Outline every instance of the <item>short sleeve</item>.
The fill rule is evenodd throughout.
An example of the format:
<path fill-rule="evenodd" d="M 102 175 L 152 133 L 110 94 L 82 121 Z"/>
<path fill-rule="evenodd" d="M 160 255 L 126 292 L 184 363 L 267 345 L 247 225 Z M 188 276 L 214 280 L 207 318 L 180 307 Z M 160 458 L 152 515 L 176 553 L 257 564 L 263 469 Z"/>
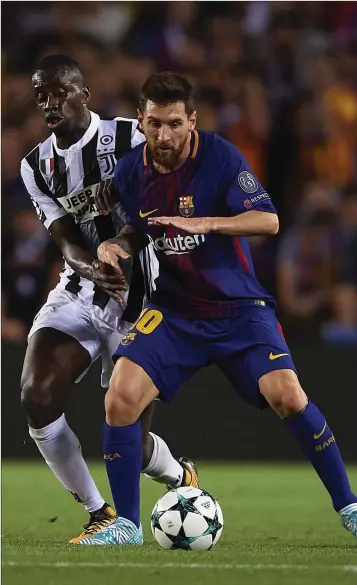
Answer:
<path fill-rule="evenodd" d="M 145 136 L 140 130 L 137 121 L 134 121 L 132 129 L 132 134 L 131 147 L 134 148 L 146 140 Z"/>
<path fill-rule="evenodd" d="M 131 123 L 131 149 L 133 149 L 140 144 L 146 140 L 145 136 L 140 130 L 138 125 L 138 121 L 137 119 L 125 118 L 118 116 L 114 120 L 121 121 L 127 123 Z"/>
<path fill-rule="evenodd" d="M 238 150 L 232 155 L 226 166 L 226 172 L 233 177 L 229 186 L 226 198 L 226 204 L 229 215 L 237 215 L 251 210 L 264 211 L 276 214 L 276 210 L 271 200 L 269 195 L 252 172 L 247 162 Z"/>
<path fill-rule="evenodd" d="M 35 208 L 37 214 L 40 220 L 48 230 L 50 226 L 55 220 L 67 215 L 66 211 L 62 208 L 57 203 L 50 195 L 46 193 L 47 186 L 39 170 L 33 169 L 25 158 L 21 162 L 21 176 L 27 191 Z"/>

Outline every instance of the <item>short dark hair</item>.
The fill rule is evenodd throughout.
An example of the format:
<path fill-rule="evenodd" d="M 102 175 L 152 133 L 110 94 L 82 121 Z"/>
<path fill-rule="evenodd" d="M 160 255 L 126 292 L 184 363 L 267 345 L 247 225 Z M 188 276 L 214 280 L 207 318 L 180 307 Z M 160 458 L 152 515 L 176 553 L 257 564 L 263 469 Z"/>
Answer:
<path fill-rule="evenodd" d="M 47 56 L 40 61 L 37 66 L 35 70 L 34 75 L 39 72 L 46 71 L 53 71 L 54 74 L 68 73 L 68 72 L 72 73 L 75 80 L 78 85 L 83 86 L 85 85 L 84 75 L 79 63 L 70 57 L 66 55 L 60 54 L 53 54 Z"/>
<path fill-rule="evenodd" d="M 145 109 L 148 100 L 161 105 L 165 105 L 176 102 L 184 102 L 187 115 L 191 115 L 194 111 L 194 91 L 192 86 L 187 79 L 171 72 L 159 72 L 151 75 L 146 81 L 141 91 L 139 103 L 139 109 L 142 113 Z"/>

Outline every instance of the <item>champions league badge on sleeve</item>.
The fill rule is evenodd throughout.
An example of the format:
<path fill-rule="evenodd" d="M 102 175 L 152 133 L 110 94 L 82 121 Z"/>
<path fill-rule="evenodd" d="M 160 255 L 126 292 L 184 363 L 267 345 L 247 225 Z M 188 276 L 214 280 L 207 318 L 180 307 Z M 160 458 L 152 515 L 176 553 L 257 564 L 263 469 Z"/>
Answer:
<path fill-rule="evenodd" d="M 180 196 L 179 199 L 179 210 L 181 215 L 185 217 L 191 217 L 194 213 L 194 211 L 193 196 Z"/>
<path fill-rule="evenodd" d="M 256 180 L 252 174 L 247 171 L 243 171 L 239 174 L 238 178 L 238 182 L 241 188 L 244 192 L 251 193 L 255 193 L 258 189 L 258 184 Z"/>

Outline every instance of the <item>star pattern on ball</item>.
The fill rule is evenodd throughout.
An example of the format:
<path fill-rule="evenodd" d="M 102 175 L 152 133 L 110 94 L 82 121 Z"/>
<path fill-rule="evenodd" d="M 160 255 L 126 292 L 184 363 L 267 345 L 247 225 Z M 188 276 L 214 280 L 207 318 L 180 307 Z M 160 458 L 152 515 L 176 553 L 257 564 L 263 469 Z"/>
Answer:
<path fill-rule="evenodd" d="M 219 539 L 223 528 L 223 516 L 218 502 L 207 492 L 201 489 L 184 487 L 169 491 L 158 501 L 152 513 L 151 524 L 153 535 L 163 548 L 175 550 L 208 550 L 214 546 Z"/>

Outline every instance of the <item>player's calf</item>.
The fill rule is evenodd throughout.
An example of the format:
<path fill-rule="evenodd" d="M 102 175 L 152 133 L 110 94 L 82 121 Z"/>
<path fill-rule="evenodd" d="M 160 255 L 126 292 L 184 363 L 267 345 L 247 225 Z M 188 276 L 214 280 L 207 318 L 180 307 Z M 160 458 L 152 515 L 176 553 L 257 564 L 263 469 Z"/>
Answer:
<path fill-rule="evenodd" d="M 330 495 L 335 510 L 339 512 L 343 523 L 347 530 L 356 535 L 357 529 L 356 513 L 357 507 L 357 498 L 351 489 L 343 461 L 333 433 L 319 408 L 308 400 L 298 381 L 296 374 L 292 371 L 286 370 L 282 370 L 268 373 L 259 380 L 260 391 L 272 407 L 285 422 L 291 433 L 298 442 L 303 453 L 313 466 Z"/>
<path fill-rule="evenodd" d="M 66 399 L 72 385 L 90 365 L 90 357 L 87 351 L 71 336 L 50 327 L 44 327 L 35 332 L 30 338 L 25 357 L 21 379 L 21 400 L 22 406 L 26 413 L 30 426 L 39 429 L 59 419 L 63 413 Z"/>
<path fill-rule="evenodd" d="M 139 417 L 148 404 L 158 395 L 158 391 L 150 378 L 141 367 L 125 358 L 120 358 L 116 364 L 110 382 L 110 386 L 105 398 L 106 416 L 103 441 L 104 455 L 108 477 L 116 509 L 118 516 L 127 520 L 139 528 L 140 474 L 142 467 L 142 435 Z M 127 481 L 123 481 L 124 476 Z"/>

